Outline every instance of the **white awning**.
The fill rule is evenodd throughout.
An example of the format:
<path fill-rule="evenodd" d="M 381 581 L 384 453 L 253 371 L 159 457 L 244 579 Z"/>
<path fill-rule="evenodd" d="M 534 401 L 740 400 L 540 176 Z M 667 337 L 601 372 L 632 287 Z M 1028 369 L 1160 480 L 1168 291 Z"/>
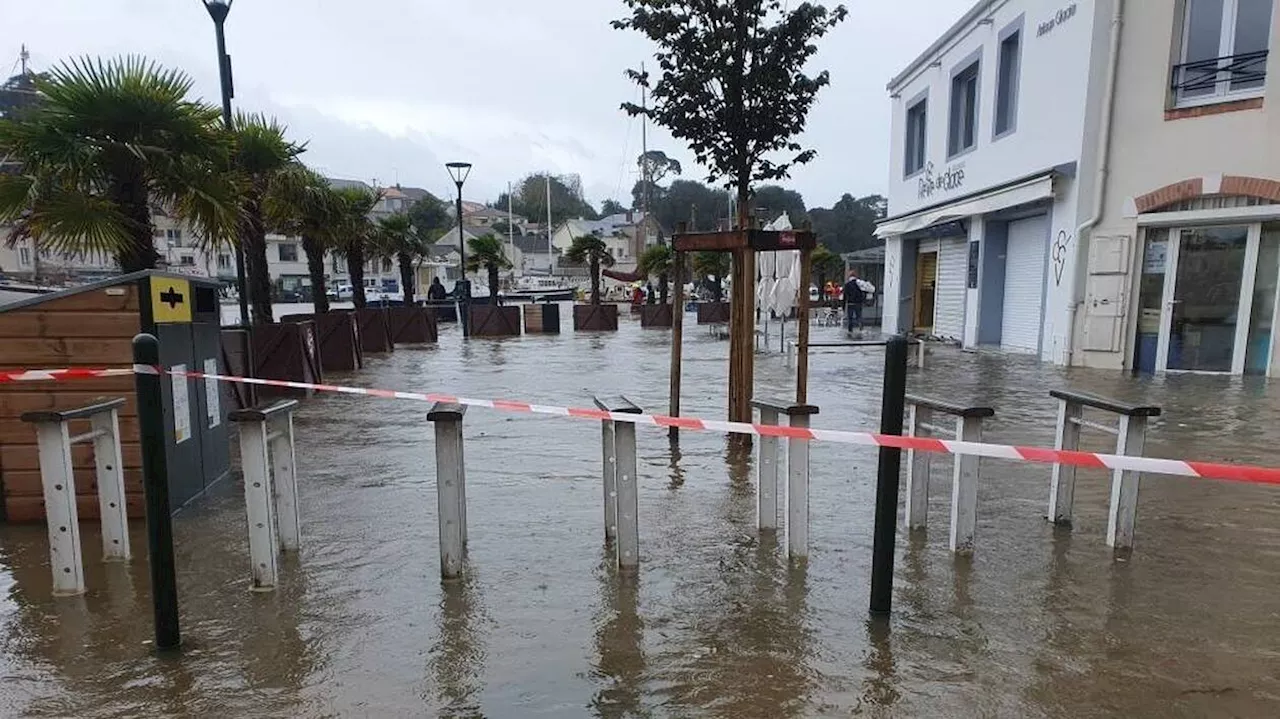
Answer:
<path fill-rule="evenodd" d="M 958 202 L 926 210 L 884 222 L 877 226 L 875 235 L 881 238 L 899 235 L 927 228 L 936 224 L 988 213 L 1053 197 L 1053 173 L 1049 173 L 1013 186 L 986 193 Z"/>

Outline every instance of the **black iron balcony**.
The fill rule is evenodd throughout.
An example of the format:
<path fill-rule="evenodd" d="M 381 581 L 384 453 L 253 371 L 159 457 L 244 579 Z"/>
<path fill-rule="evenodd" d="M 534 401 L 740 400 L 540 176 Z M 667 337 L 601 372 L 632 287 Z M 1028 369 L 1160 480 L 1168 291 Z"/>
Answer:
<path fill-rule="evenodd" d="M 1254 52 L 1187 63 L 1173 66 L 1172 88 L 1178 100 L 1215 96 L 1238 91 L 1261 88 L 1265 85 L 1268 50 Z"/>

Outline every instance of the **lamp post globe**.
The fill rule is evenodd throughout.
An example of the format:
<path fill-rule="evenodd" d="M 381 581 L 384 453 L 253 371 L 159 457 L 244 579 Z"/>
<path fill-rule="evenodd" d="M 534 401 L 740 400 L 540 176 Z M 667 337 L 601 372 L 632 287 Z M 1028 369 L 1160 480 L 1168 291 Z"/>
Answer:
<path fill-rule="evenodd" d="M 460 276 L 457 287 L 459 322 L 462 328 L 464 339 L 470 336 L 469 319 L 469 313 L 471 294 L 469 281 L 466 276 L 466 249 L 463 231 L 463 211 L 462 188 L 472 168 L 471 163 L 463 162 L 447 162 L 446 167 L 457 188 L 456 207 L 456 220 L 458 224 L 458 231 L 460 262 L 459 266 Z"/>

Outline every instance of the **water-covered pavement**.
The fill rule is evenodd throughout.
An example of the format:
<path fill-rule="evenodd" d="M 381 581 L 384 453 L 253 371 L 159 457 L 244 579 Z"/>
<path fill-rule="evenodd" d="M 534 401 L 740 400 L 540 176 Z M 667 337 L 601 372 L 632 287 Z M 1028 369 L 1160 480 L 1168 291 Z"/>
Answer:
<path fill-rule="evenodd" d="M 1136 551 L 1117 562 L 1103 542 L 1109 479 L 1098 471 L 1080 471 L 1074 531 L 1056 530 L 1045 522 L 1049 468 L 983 460 L 976 555 L 957 561 L 945 548 L 950 462 L 936 464 L 928 535 L 899 534 L 894 616 L 886 628 L 867 621 L 875 452 L 868 448 L 816 444 L 812 450 L 811 555 L 807 567 L 790 567 L 776 541 L 755 534 L 753 459 L 729 452 L 723 436 L 686 433 L 674 449 L 661 430 L 639 429 L 642 567 L 632 581 L 618 578 L 602 545 L 598 423 L 471 410 L 466 417 L 470 543 L 466 580 L 442 585 L 438 573 L 432 434 L 422 404 L 332 394 L 306 400 L 296 419 L 305 545 L 273 594 L 248 592 L 246 531 L 240 487 L 231 481 L 176 518 L 184 646 L 180 655 L 158 658 L 152 650 L 145 557 L 125 566 L 101 564 L 95 527 L 84 531 L 88 595 L 51 598 L 43 527 L 0 525 L 0 715 L 90 717 L 161 716 L 707 716 L 734 717 L 841 716 L 1277 716 L 1280 687 L 1280 488 L 1150 476 L 1141 483 Z M 1022 358 L 938 349 L 926 373 L 911 373 L 910 390 L 953 399 L 987 400 L 997 408 L 988 441 L 1051 444 L 1056 408 L 1046 392 L 1064 385 L 1165 406 L 1148 439 L 1149 455 L 1280 465 L 1280 385 L 1251 380 L 1183 376 L 1161 380 L 1044 367 Z M 455 329 L 445 329 L 438 347 L 401 348 L 337 383 L 586 405 L 594 392 L 623 392 L 645 408 L 665 409 L 669 335 L 626 322 L 617 334 L 478 340 L 463 345 Z M 878 418 L 881 356 L 877 350 L 837 350 L 813 355 L 810 399 L 823 409 L 814 426 L 869 429 Z M 685 413 L 722 417 L 728 345 L 692 325 L 686 331 Z M 790 392 L 792 374 L 778 352 L 757 356 L 757 394 Z M 1109 439 L 1094 434 L 1088 448 L 1105 448 Z M 140 524 L 133 545 L 146 551 Z"/>

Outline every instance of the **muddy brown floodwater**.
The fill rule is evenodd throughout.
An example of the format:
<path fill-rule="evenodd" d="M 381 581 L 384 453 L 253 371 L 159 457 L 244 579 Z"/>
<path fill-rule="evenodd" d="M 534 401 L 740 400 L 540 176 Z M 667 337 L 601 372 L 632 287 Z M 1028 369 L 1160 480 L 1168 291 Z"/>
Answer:
<path fill-rule="evenodd" d="M 946 549 L 950 462 L 936 464 L 928 534 L 899 533 L 894 615 L 886 627 L 867 622 L 875 453 L 867 448 L 817 444 L 812 449 L 811 554 L 807 567 L 790 567 L 776 540 L 755 533 L 753 459 L 728 452 L 723 435 L 685 433 L 675 449 L 659 429 L 639 429 L 642 566 L 634 580 L 619 579 L 602 544 L 598 423 L 471 410 L 466 417 L 470 543 L 466 580 L 442 584 L 438 575 L 432 434 L 422 404 L 332 394 L 307 399 L 296 416 L 304 547 L 284 564 L 280 589 L 267 595 L 248 592 L 246 526 L 239 482 L 228 481 L 176 517 L 184 649 L 172 657 L 153 653 L 145 556 L 121 566 L 99 562 L 96 527 L 85 526 L 88 595 L 51 598 L 43 527 L 0 525 L 0 715 L 53 717 L 640 716 L 780 717 L 865 715 L 938 717 L 1277 716 L 1280 710 L 1280 488 L 1153 476 L 1142 479 L 1135 552 L 1118 562 L 1104 544 L 1108 480 L 1100 471 L 1080 471 L 1074 531 L 1045 523 L 1049 467 L 983 460 L 976 554 L 955 560 Z M 1241 379 L 1182 377 L 1157 380 L 1045 367 L 1023 358 L 939 349 L 927 371 L 910 375 L 911 390 L 952 399 L 986 400 L 998 408 L 988 441 L 1051 444 L 1056 410 L 1047 389 L 1064 385 L 1165 406 L 1148 439 L 1149 455 L 1280 465 L 1280 385 Z M 447 328 L 438 347 L 401 348 L 334 382 L 585 405 L 594 392 L 624 392 L 644 408 L 665 409 L 669 332 L 643 331 L 626 320 L 617 334 L 462 341 Z M 822 408 L 815 426 L 871 429 L 878 415 L 881 356 L 879 350 L 839 350 L 813 355 L 810 398 Z M 685 413 L 721 417 L 728 344 L 691 325 L 686 333 Z M 758 394 L 790 392 L 792 375 L 777 352 L 757 356 Z M 141 524 L 132 545 L 146 551 Z"/>

